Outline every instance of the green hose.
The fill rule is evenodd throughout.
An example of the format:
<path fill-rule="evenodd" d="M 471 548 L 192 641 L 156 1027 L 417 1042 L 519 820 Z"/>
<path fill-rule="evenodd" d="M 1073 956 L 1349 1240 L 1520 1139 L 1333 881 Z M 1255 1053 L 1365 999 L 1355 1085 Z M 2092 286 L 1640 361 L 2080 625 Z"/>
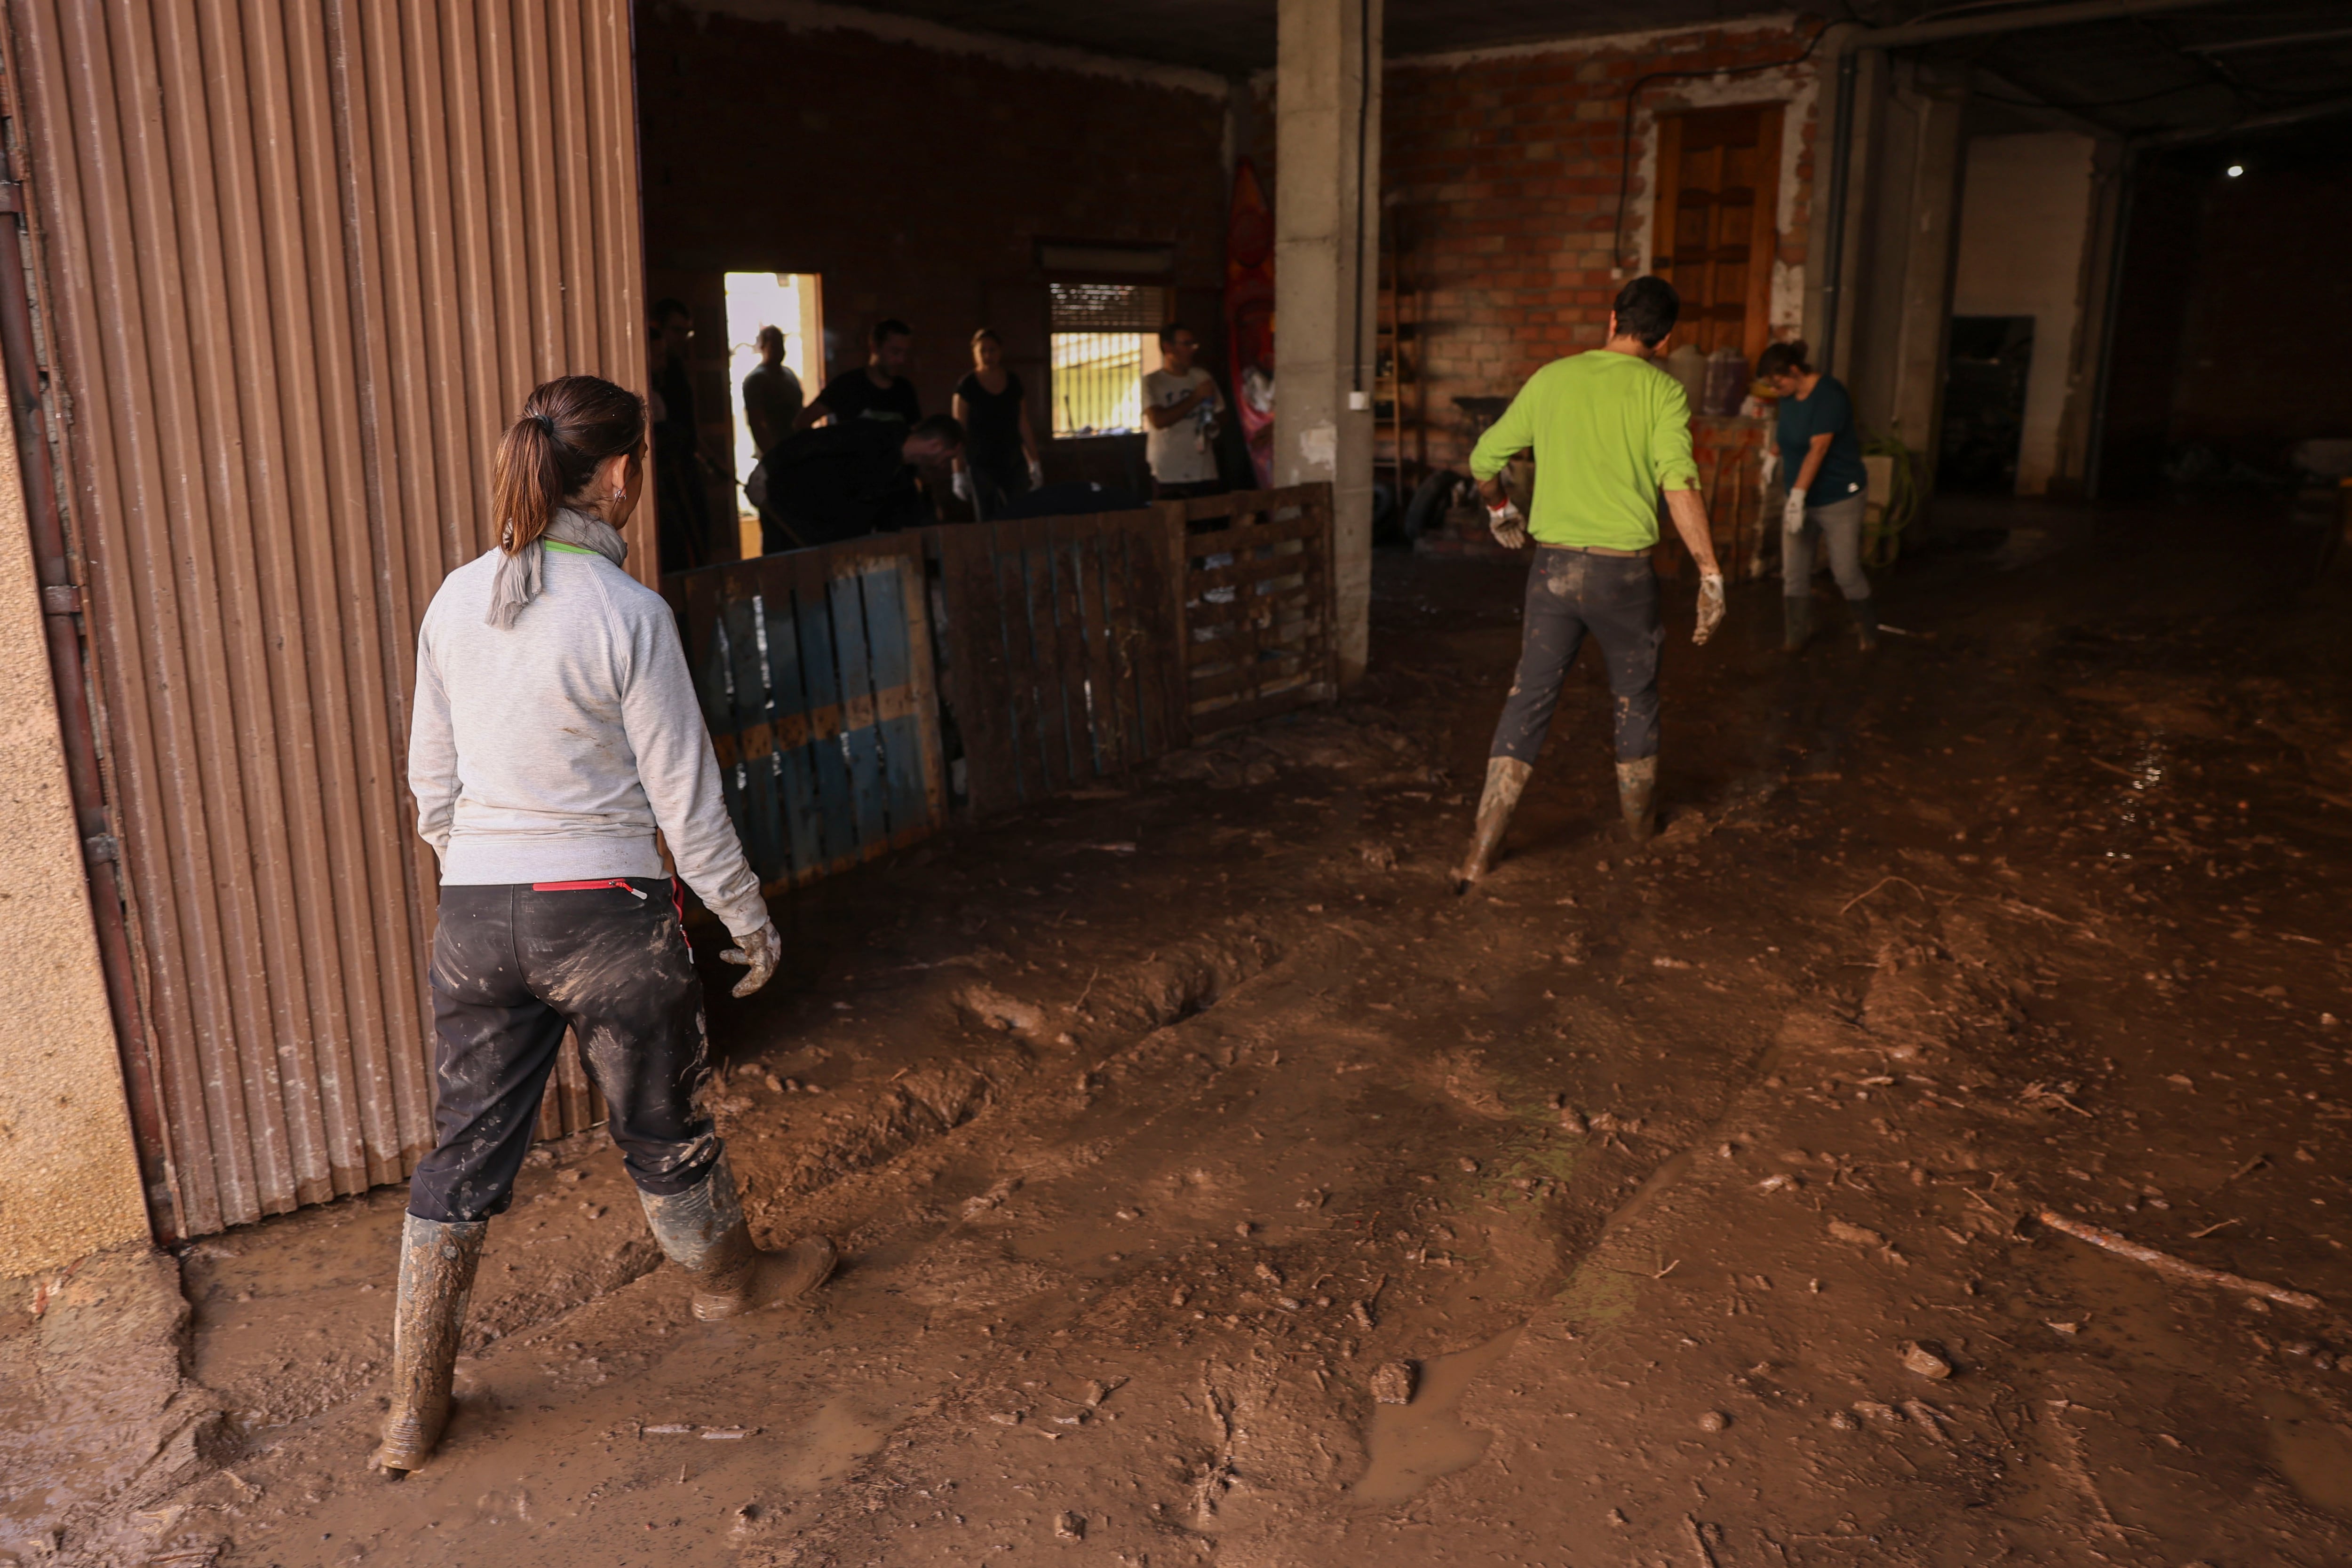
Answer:
<path fill-rule="evenodd" d="M 1864 443 L 1864 455 L 1892 458 L 1889 494 L 1876 518 L 1864 523 L 1864 560 L 1868 567 L 1882 569 L 1892 566 L 1900 552 L 1900 534 L 1916 516 L 1920 506 L 1917 453 L 1894 434 L 1874 435 Z"/>

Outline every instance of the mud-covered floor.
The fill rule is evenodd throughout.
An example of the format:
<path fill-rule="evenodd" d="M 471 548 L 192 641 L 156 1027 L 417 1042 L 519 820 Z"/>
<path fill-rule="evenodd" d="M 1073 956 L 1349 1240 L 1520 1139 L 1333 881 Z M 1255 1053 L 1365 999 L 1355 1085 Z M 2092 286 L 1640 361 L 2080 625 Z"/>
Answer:
<path fill-rule="evenodd" d="M 1726 636 L 1692 651 L 1687 587 L 1671 595 L 1663 841 L 1635 855 L 1617 839 L 1601 690 L 1586 654 L 1497 874 L 1467 900 L 1443 891 L 1516 645 L 1516 571 L 1383 559 L 1373 676 L 1349 704 L 1184 757 L 1153 776 L 843 877 L 779 904 L 791 956 L 768 995 L 714 1006 L 721 1119 L 764 1236 L 828 1229 L 848 1261 L 815 1309 L 697 1326 L 601 1135 L 545 1151 L 487 1249 L 452 1437 L 431 1467 L 396 1486 L 364 1469 L 386 1356 L 398 1192 L 249 1227 L 186 1249 L 189 1360 L 174 1374 L 167 1260 L 100 1260 L 0 1326 L 0 1559 L 130 1563 L 510 1565 L 1382 1564 L 2339 1564 L 2352 1560 L 2352 1033 L 2344 868 L 2352 841 L 2352 680 L 2342 584 L 2315 588 L 2292 540 L 2258 517 L 2186 510 L 2044 517 L 2002 548 L 1923 556 L 1889 580 L 1887 647 L 1865 661 L 1830 601 L 1814 650 L 1780 655 L 1775 583 L 1737 590 Z M 2041 1226 L 2044 1207 L 2326 1303 L 2315 1311 L 2180 1281 Z"/>

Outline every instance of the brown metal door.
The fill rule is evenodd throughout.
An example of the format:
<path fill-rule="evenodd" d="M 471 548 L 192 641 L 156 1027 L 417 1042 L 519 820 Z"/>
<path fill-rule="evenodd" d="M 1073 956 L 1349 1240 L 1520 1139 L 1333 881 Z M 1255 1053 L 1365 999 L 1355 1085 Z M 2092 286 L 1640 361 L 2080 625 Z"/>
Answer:
<path fill-rule="evenodd" d="M 79 580 L 85 585 L 110 805 L 121 839 L 140 1017 L 124 1053 L 153 1075 L 163 1112 L 144 1152 L 169 1175 L 157 1234 L 194 1236 L 403 1177 L 432 1141 L 424 967 L 435 877 L 403 779 L 415 622 L 445 572 L 490 546 L 489 466 L 496 438 L 530 385 L 561 372 L 589 371 L 646 384 L 633 82 L 626 0 L 10 0 L 12 112 L 26 149 L 39 310 Z M 652 517 L 632 524 L 632 562 L 653 573 Z M 585 1100 L 560 1095 L 568 1125 Z"/>

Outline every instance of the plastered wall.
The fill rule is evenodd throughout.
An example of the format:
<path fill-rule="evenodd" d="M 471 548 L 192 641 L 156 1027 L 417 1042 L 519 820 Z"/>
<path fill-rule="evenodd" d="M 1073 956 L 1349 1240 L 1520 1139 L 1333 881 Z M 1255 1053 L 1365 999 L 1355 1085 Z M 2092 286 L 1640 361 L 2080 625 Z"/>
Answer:
<path fill-rule="evenodd" d="M 2067 131 L 1977 137 L 1969 143 L 1952 311 L 1954 316 L 2032 316 L 2036 324 L 2018 465 L 2017 494 L 2042 495 L 2061 465 L 2061 433 L 2070 398 L 2083 392 L 2074 368 L 2075 339 L 2081 326 L 2084 257 L 2091 229 L 2095 142 Z"/>
<path fill-rule="evenodd" d="M 14 444 L 0 439 L 0 1278 L 58 1267 L 101 1248 L 146 1239 L 149 1234 L 68 783 Z"/>

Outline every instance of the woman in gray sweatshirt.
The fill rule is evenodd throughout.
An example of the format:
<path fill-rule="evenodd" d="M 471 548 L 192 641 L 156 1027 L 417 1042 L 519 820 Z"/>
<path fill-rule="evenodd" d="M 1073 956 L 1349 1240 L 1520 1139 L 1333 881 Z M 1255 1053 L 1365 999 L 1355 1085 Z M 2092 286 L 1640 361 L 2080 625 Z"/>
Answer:
<path fill-rule="evenodd" d="M 719 1318 L 814 1288 L 833 1269 L 833 1244 L 810 1237 L 774 1255 L 753 1245 L 719 1136 L 695 1098 L 709 1073 L 701 988 L 682 925 L 682 895 L 663 868 L 658 831 L 685 882 L 735 937 L 719 957 L 748 969 L 732 994 L 749 996 L 772 975 L 782 945 L 723 805 L 719 771 L 668 606 L 625 570 L 624 527 L 643 486 L 646 413 L 639 396 L 600 378 L 572 375 L 538 387 L 499 444 L 493 492 L 501 545 L 446 577 L 420 626 L 409 769 L 422 833 L 440 860 L 440 899 L 430 978 L 436 1018 L 436 1146 L 415 1169 L 404 1231 L 394 1339 L 394 1402 L 376 1464 L 393 1473 L 420 1467 L 445 1427 L 459 1328 L 489 1218 L 507 1208 L 566 1029 L 609 1105 L 609 1126 L 664 1252 L 694 1276 L 694 1314 Z"/>

